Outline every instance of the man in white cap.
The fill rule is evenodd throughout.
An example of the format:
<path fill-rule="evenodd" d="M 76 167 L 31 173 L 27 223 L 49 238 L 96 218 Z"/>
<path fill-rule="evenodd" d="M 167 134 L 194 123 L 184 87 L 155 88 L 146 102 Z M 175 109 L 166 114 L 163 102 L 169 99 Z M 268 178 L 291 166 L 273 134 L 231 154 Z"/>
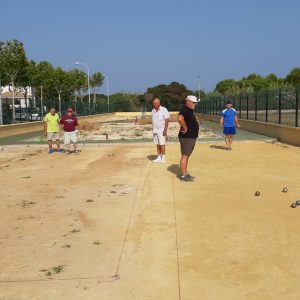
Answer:
<path fill-rule="evenodd" d="M 198 102 L 197 97 L 192 95 L 188 95 L 186 99 L 185 105 L 180 109 L 178 117 L 178 121 L 180 125 L 180 130 L 178 135 L 180 143 L 181 149 L 181 161 L 180 159 L 181 173 L 180 180 L 188 182 L 189 181 L 193 181 L 194 177 L 189 174 L 187 170 L 189 158 L 193 151 L 195 146 L 196 140 L 198 138 L 199 130 L 199 125 L 196 118 L 194 114 L 194 110 Z"/>
<path fill-rule="evenodd" d="M 168 125 L 170 116 L 168 110 L 164 107 L 160 105 L 160 100 L 156 96 L 153 100 L 152 119 L 153 132 L 153 136 L 154 142 L 157 148 L 157 153 L 158 155 L 157 158 L 152 162 L 157 163 L 165 163 L 165 147 Z"/>

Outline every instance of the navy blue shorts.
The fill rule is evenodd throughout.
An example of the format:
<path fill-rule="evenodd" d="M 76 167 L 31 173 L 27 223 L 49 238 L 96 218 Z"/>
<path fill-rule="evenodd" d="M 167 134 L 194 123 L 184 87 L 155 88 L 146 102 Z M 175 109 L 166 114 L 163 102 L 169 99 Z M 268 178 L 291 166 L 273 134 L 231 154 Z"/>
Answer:
<path fill-rule="evenodd" d="M 224 135 L 235 135 L 236 133 L 236 127 L 224 127 L 223 131 Z"/>

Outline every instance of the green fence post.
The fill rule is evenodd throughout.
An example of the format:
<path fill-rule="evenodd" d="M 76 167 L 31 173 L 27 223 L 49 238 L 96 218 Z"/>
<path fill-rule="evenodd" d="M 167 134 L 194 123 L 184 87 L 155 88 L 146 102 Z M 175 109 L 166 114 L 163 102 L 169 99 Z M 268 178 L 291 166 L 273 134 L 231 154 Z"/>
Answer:
<path fill-rule="evenodd" d="M 257 109 L 258 95 L 256 91 L 255 98 L 255 121 L 257 121 Z"/>
<path fill-rule="evenodd" d="M 248 121 L 249 118 L 249 96 L 247 92 L 246 101 L 246 117 Z"/>
<path fill-rule="evenodd" d="M 268 108 L 269 98 L 268 91 L 266 91 L 265 107 L 266 113 L 265 120 L 267 124 L 268 122 Z"/>
<path fill-rule="evenodd" d="M 282 102 L 281 104 L 282 100 L 282 96 L 281 89 L 279 91 L 279 102 L 278 106 L 279 112 L 279 116 L 278 123 L 281 124 L 281 110 Z"/>
<path fill-rule="evenodd" d="M 296 105 L 295 109 L 296 107 L 295 122 L 295 126 L 298 127 L 298 117 L 299 101 L 299 92 L 297 88 L 296 93 Z"/>
<path fill-rule="evenodd" d="M 239 117 L 241 120 L 242 112 L 242 96 L 240 93 L 239 100 Z"/>

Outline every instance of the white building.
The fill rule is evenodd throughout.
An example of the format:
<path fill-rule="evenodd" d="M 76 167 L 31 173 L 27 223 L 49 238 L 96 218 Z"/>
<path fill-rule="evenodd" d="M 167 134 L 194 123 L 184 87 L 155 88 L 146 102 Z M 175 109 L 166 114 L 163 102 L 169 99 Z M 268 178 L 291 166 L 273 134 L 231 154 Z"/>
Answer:
<path fill-rule="evenodd" d="M 31 87 L 16 87 L 15 90 L 15 96 L 14 94 L 15 102 L 15 108 L 21 108 L 36 107 L 35 96 L 35 89 Z M 12 88 L 11 86 L 5 86 L 0 89 L 1 91 L 2 104 L 8 104 L 12 106 L 13 93 Z"/>

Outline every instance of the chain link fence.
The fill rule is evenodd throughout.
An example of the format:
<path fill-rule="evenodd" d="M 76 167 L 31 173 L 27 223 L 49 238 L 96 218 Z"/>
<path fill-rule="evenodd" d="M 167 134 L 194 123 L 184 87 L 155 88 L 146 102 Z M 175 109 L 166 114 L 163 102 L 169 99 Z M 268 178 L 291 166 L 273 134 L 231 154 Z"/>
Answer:
<path fill-rule="evenodd" d="M 300 111 L 299 102 L 299 89 L 293 89 L 285 90 L 279 89 L 281 90 L 270 90 L 247 94 L 242 94 L 230 97 L 221 96 L 203 100 L 199 104 L 197 110 L 200 113 L 214 115 L 221 115 L 223 109 L 226 108 L 226 101 L 229 99 L 233 101 L 233 106 L 236 110 L 239 118 L 243 119 L 284 125 L 298 127 L 299 125 L 299 115 Z"/>

